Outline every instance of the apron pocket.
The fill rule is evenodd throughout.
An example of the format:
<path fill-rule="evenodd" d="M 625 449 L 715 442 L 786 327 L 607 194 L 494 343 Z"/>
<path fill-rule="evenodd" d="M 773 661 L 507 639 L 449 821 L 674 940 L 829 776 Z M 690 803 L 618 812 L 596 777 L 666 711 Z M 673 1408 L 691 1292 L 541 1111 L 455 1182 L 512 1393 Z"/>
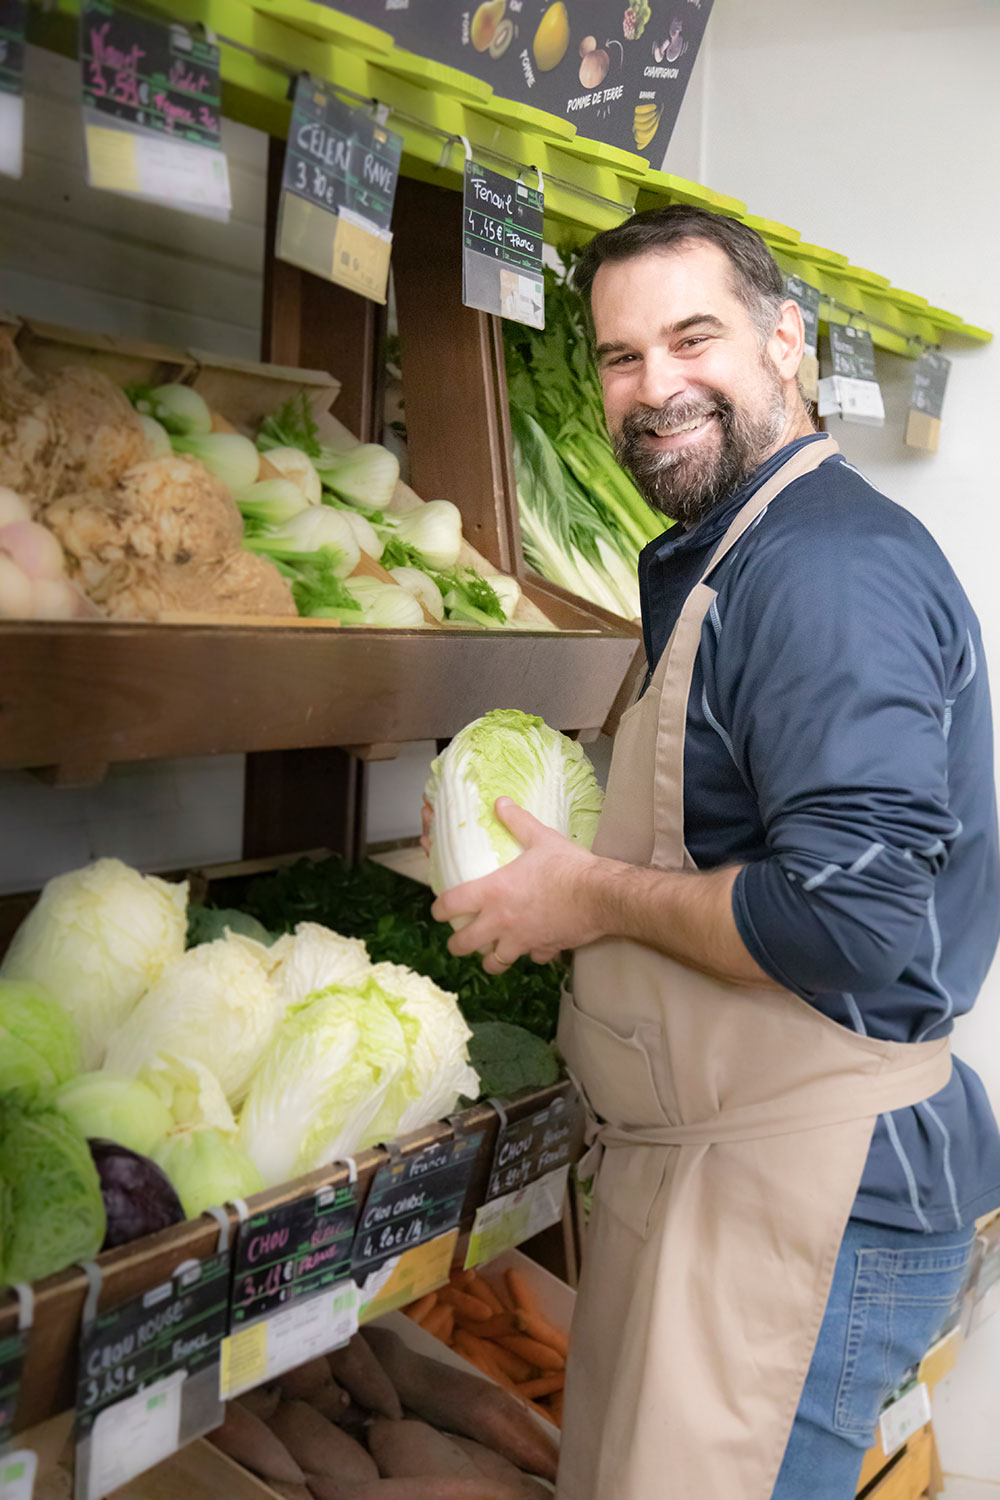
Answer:
<path fill-rule="evenodd" d="M 661 1029 L 654 1020 L 640 1020 L 621 1033 L 584 1012 L 577 1006 L 568 990 L 563 989 L 557 1044 L 593 1111 L 599 1118 L 614 1125 L 632 1129 L 669 1124 L 654 1078 L 653 1059 L 663 1046 Z"/>

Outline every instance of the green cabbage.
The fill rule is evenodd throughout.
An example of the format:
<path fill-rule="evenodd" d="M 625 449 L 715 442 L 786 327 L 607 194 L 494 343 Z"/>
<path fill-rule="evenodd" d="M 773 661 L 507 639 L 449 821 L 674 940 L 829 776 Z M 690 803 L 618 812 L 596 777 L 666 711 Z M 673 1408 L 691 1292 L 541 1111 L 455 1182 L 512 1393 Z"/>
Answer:
<path fill-rule="evenodd" d="M 0 980 L 0 1096 L 14 1096 L 26 1103 L 71 1077 L 80 1067 L 80 1045 L 74 1023 L 52 996 L 36 983 Z"/>
<path fill-rule="evenodd" d="M 226 938 L 192 947 L 172 964 L 143 997 L 111 1041 L 107 1054 L 107 1068 L 133 1077 L 160 1055 L 194 1061 L 214 1072 L 233 1107 L 244 1097 L 251 1075 L 273 1035 L 281 1015 L 277 992 L 270 978 L 271 950 L 254 940 L 230 933 Z"/>
<path fill-rule="evenodd" d="M 55 1109 L 18 1108 L 13 1102 L 0 1100 L 0 1285 L 38 1280 L 80 1259 L 90 1259 L 99 1251 L 105 1235 L 106 1220 L 99 1178 L 84 1135 Z"/>
<path fill-rule="evenodd" d="M 236 1121 L 219 1080 L 212 1070 L 197 1060 L 158 1054 L 147 1062 L 137 1075 L 153 1092 L 170 1114 L 172 1126 L 207 1126 L 233 1137 L 236 1132 Z"/>
<path fill-rule="evenodd" d="M 145 991 L 158 979 L 167 965 L 185 951 L 187 886 L 143 875 L 115 859 L 101 859 L 88 866 L 50 879 L 32 911 L 18 929 L 0 967 L 2 977 L 44 984 L 75 1022 L 80 1037 L 83 1067 L 90 1070 L 103 1065 L 107 1045 Z"/>
<path fill-rule="evenodd" d="M 239 1141 L 261 1173 L 266 1185 L 272 1186 L 357 1151 L 366 1140 L 390 1087 L 407 1066 L 407 1048 L 402 1026 L 390 1006 L 377 994 L 331 988 L 290 1007 L 251 1084 L 240 1118 Z"/>
<path fill-rule="evenodd" d="M 513 710 L 494 710 L 464 727 L 432 765 L 425 793 L 434 810 L 431 838 L 430 879 L 436 894 L 494 871 L 523 852 L 519 843 L 495 815 L 494 804 L 499 795 L 508 797 L 548 827 L 589 848 L 593 841 L 603 797 L 591 764 L 578 743 L 546 725 L 541 718 Z"/>
<path fill-rule="evenodd" d="M 369 980 L 360 993 L 366 997 L 377 995 L 389 1005 L 401 1024 L 407 1047 L 407 1067 L 391 1084 L 382 1107 L 361 1144 L 368 1145 L 383 1141 L 443 1118 L 454 1111 L 460 1097 L 477 1098 L 480 1080 L 469 1062 L 468 1041 L 472 1033 L 463 1018 L 455 995 L 448 993 L 428 979 L 403 966 L 386 962 L 374 965 Z"/>
<path fill-rule="evenodd" d="M 147 1157 L 175 1123 L 170 1112 L 148 1085 L 134 1078 L 119 1076 L 103 1070 L 79 1075 L 63 1085 L 54 1096 L 53 1103 L 86 1137 L 109 1140 Z"/>
<path fill-rule="evenodd" d="M 170 1133 L 152 1154 L 154 1160 L 168 1176 L 189 1219 L 197 1217 L 208 1208 L 262 1191 L 264 1184 L 259 1171 L 241 1147 L 218 1130 L 206 1129 L 184 1129 Z"/>

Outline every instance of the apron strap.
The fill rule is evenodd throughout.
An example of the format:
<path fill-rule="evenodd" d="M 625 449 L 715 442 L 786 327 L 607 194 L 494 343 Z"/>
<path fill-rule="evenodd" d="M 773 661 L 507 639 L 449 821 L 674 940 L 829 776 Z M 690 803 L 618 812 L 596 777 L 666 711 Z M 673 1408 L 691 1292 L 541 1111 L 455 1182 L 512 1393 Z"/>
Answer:
<path fill-rule="evenodd" d="M 737 514 L 712 556 L 699 581 L 689 594 L 650 685 L 660 689 L 654 793 L 655 836 L 652 863 L 657 869 L 695 869 L 684 843 L 684 749 L 687 713 L 693 669 L 701 641 L 702 624 L 716 594 L 705 581 L 778 494 L 840 450 L 834 440 L 827 435 L 795 452 L 767 482 L 758 488 Z"/>

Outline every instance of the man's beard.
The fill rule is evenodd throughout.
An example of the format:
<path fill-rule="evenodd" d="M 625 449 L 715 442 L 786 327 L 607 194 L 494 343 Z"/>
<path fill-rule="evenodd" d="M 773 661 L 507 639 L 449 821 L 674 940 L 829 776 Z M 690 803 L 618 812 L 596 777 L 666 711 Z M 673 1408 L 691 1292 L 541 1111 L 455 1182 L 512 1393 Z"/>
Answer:
<path fill-rule="evenodd" d="M 738 489 L 768 455 L 780 437 L 786 416 L 782 382 L 776 370 L 763 366 L 770 388 L 765 414 L 758 416 L 734 405 L 722 392 L 705 387 L 700 395 L 679 397 L 657 410 L 638 405 L 626 412 L 620 431 L 612 437 L 617 461 L 630 473 L 641 494 L 653 508 L 690 529 Z M 717 419 L 720 442 L 697 442 L 679 449 L 657 451 L 647 444 L 650 432 L 662 433 L 700 418 Z"/>

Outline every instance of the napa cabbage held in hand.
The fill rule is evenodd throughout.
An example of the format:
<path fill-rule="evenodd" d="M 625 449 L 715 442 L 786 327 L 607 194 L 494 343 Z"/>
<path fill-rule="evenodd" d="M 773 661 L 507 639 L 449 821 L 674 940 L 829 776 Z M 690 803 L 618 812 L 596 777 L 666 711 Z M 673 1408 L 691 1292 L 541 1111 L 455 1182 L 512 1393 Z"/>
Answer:
<path fill-rule="evenodd" d="M 604 796 L 581 745 L 545 724 L 541 718 L 513 710 L 495 710 L 465 726 L 433 763 L 425 794 L 434 811 L 431 833 L 430 876 L 435 894 L 493 872 L 522 853 L 521 845 L 494 813 L 496 798 L 507 796 L 546 826 L 589 849 L 592 844 Z"/>

